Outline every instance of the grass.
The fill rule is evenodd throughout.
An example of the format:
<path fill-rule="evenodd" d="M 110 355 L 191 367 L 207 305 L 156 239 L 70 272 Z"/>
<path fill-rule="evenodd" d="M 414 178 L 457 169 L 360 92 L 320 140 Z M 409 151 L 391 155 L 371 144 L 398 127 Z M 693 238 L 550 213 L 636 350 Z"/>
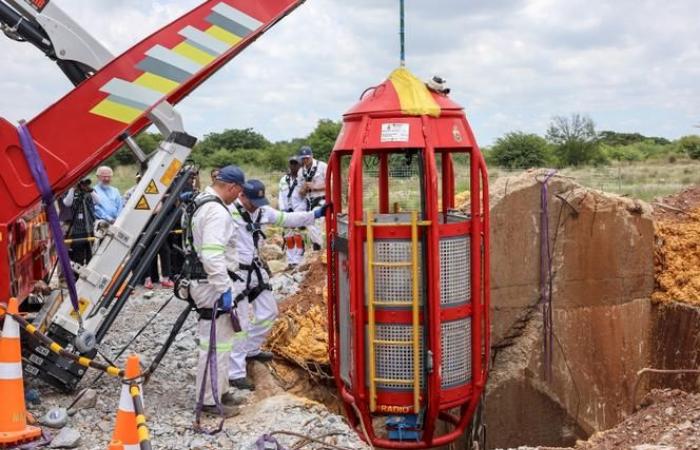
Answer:
<path fill-rule="evenodd" d="M 584 186 L 648 201 L 677 192 L 687 187 L 700 184 L 700 161 L 680 157 L 674 163 L 666 159 L 631 163 L 622 163 L 609 166 L 595 167 L 566 168 L 559 170 L 561 174 L 571 177 Z M 417 180 L 410 177 L 403 179 L 393 179 L 390 190 L 392 194 L 391 203 L 399 202 L 403 210 L 417 206 Z M 281 171 L 269 171 L 253 166 L 242 166 L 248 179 L 259 179 L 266 185 L 268 198 L 275 206 L 278 190 L 278 182 L 283 175 Z M 113 183 L 122 193 L 135 183 L 136 168 L 132 166 L 120 166 L 115 169 Z M 377 198 L 375 180 L 365 176 L 365 204 L 376 204 Z M 522 172 L 493 167 L 489 167 L 489 177 L 491 181 L 504 176 L 512 175 Z M 456 182 L 456 192 L 462 192 L 468 188 L 468 177 L 459 176 Z M 202 185 L 209 184 L 209 168 L 199 170 Z M 468 173 L 467 167 L 457 166 L 455 171 L 458 175 Z"/>

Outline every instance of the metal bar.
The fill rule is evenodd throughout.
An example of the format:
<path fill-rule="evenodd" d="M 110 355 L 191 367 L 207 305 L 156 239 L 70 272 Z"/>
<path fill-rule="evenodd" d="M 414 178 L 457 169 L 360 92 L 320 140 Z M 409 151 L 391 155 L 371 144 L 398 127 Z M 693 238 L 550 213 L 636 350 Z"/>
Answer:
<path fill-rule="evenodd" d="M 374 303 L 375 299 L 374 254 L 374 233 L 373 229 L 374 223 L 374 213 L 370 209 L 367 213 L 367 257 L 369 268 L 367 276 L 368 288 L 368 331 L 370 344 L 369 347 L 369 376 L 370 398 L 370 412 L 376 411 L 376 367 L 374 342 L 376 337 L 375 320 L 375 307 Z"/>
<path fill-rule="evenodd" d="M 386 262 L 378 261 L 376 262 L 371 262 L 370 264 L 374 267 L 400 268 L 401 267 L 412 267 L 412 262 Z"/>
<path fill-rule="evenodd" d="M 414 411 L 418 413 L 420 405 L 420 364 L 419 319 L 419 303 L 418 268 L 418 236 L 417 211 L 411 211 L 411 231 L 412 285 L 413 298 L 412 311 L 413 339 L 413 355 L 414 383 L 413 387 L 414 393 Z"/>
<path fill-rule="evenodd" d="M 376 306 L 412 306 L 414 302 L 410 301 L 375 301 L 374 304 Z"/>
<path fill-rule="evenodd" d="M 376 378 L 376 382 L 381 383 L 410 385 L 414 383 L 414 380 L 397 379 L 383 378 Z"/>
<path fill-rule="evenodd" d="M 404 346 L 413 345 L 413 341 L 401 341 L 381 340 L 375 340 L 374 343 L 376 345 L 387 345 Z"/>
<path fill-rule="evenodd" d="M 376 227 L 387 227 L 402 226 L 409 227 L 413 224 L 409 222 L 387 222 L 385 223 L 375 223 L 371 226 Z M 433 223 L 429 221 L 422 220 L 415 223 L 419 226 L 429 226 Z M 355 224 L 357 226 L 367 226 L 367 223 L 360 221 L 356 221 Z"/>

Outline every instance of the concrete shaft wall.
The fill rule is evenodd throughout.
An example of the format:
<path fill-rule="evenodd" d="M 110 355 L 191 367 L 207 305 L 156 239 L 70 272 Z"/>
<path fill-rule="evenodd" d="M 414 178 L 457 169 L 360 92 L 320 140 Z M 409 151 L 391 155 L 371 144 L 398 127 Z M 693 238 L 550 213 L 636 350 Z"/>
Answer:
<path fill-rule="evenodd" d="M 541 193 L 543 171 L 531 171 L 518 176 L 497 180 L 491 191 L 492 275 L 492 329 L 495 359 L 486 401 L 491 445 L 504 447 L 526 444 L 554 445 L 568 442 L 587 433 L 607 428 L 617 423 L 630 408 L 631 391 L 637 371 L 648 363 L 650 354 L 651 307 L 648 299 L 654 287 L 653 250 L 654 237 L 651 208 L 643 203 L 582 188 L 568 179 L 555 176 L 549 182 L 547 201 L 549 224 L 549 244 L 552 257 L 553 375 L 550 381 L 544 381 L 542 323 L 540 299 Z"/>

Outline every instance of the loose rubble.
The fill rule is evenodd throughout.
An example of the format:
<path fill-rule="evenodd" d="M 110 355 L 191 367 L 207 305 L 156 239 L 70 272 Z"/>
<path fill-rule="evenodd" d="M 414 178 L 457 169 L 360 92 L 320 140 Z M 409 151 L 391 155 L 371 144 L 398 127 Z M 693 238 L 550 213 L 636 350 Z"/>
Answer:
<path fill-rule="evenodd" d="M 249 369 L 258 386 L 254 393 L 244 392 L 235 394 L 246 398 L 246 402 L 241 409 L 241 415 L 226 421 L 224 431 L 212 436 L 193 432 L 195 390 L 194 383 L 197 349 L 195 337 L 196 316 L 191 314 L 168 354 L 143 390 L 147 419 L 154 448 L 169 449 L 254 449 L 256 441 L 264 434 L 287 431 L 315 437 L 327 436 L 324 440 L 334 445 L 354 449 L 367 448 L 348 426 L 343 417 L 332 412 L 322 404 L 284 391 L 279 372 L 288 377 L 295 369 L 276 361 L 273 367 L 251 362 Z M 27 388 L 38 391 L 40 404 L 30 406 L 30 411 L 39 418 L 55 407 L 68 408 L 81 390 L 88 389 L 67 413 L 67 426 L 55 433 L 54 442 L 68 448 L 78 446 L 82 449 L 104 449 L 111 438 L 121 385 L 117 380 L 91 372 L 81 382 L 75 395 L 62 394 L 36 380 L 26 379 Z M 148 292 L 137 291 L 124 308 L 101 348 L 101 352 L 121 366 L 129 353 L 136 352 L 141 356 L 142 365 L 147 368 L 166 338 L 175 319 L 186 305 L 177 299 L 169 300 L 172 292 L 165 290 L 157 290 Z M 297 291 L 306 271 L 274 273 L 272 280 L 280 300 Z M 115 356 L 161 306 L 168 301 L 168 305 L 154 321 L 120 358 Z M 286 448 L 300 441 L 300 437 L 280 433 L 273 436 Z M 214 418 L 204 420 L 206 426 L 214 426 L 218 421 Z M 308 390 L 312 390 L 313 381 L 305 377 Z"/>

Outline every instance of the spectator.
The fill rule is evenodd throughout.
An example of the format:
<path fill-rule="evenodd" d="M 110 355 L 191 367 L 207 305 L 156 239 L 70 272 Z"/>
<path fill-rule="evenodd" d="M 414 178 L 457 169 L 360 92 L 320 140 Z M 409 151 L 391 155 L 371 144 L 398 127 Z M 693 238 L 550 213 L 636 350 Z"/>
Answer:
<path fill-rule="evenodd" d="M 117 188 L 111 186 L 113 172 L 111 168 L 107 166 L 101 166 L 97 171 L 98 183 L 94 190 L 96 194 L 98 201 L 95 207 L 95 212 L 96 218 L 106 221 L 113 224 L 123 208 L 123 204 L 121 196 Z"/>

